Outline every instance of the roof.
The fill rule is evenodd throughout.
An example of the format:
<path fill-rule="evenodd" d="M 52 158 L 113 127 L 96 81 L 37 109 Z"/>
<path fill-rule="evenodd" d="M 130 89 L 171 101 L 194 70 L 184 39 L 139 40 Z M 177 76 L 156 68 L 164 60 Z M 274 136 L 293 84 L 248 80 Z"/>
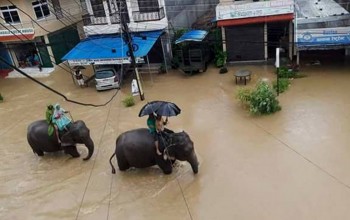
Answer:
<path fill-rule="evenodd" d="M 196 41 L 200 42 L 201 41 L 205 38 L 208 33 L 207 31 L 203 30 L 192 30 L 183 34 L 180 38 L 175 41 L 175 44 L 178 44 L 187 41 Z"/>
<path fill-rule="evenodd" d="M 82 41 L 78 44 L 61 59 L 64 60 L 68 60 L 70 64 L 79 65 L 88 65 L 92 63 L 99 64 L 111 64 L 130 63 L 128 50 L 128 46 L 121 37 L 120 35 L 103 35 L 99 36 L 92 36 Z M 152 31 L 150 32 L 143 32 L 133 33 L 132 38 L 134 50 L 134 54 L 136 58 L 140 58 L 146 56 L 157 40 L 163 31 Z"/>

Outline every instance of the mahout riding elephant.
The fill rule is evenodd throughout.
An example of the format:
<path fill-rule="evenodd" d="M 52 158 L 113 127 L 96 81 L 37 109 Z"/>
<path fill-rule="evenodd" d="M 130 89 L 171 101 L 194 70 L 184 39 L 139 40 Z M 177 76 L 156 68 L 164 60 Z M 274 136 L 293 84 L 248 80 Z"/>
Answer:
<path fill-rule="evenodd" d="M 124 132 L 119 135 L 116 141 L 116 146 L 115 153 L 110 157 L 110 162 L 112 169 L 112 173 L 115 173 L 115 169 L 111 161 L 114 156 L 116 155 L 118 166 L 121 171 L 124 171 L 131 167 L 142 168 L 158 165 L 166 175 L 172 173 L 172 163 L 176 160 L 185 161 L 189 162 L 194 173 L 198 173 L 198 165 L 199 165 L 196 154 L 194 150 L 194 145 L 188 134 L 185 132 L 167 134 L 167 142 L 164 146 L 164 153 L 168 155 L 168 159 L 165 160 L 163 156 L 159 156 L 156 152 L 154 138 L 147 128 L 140 128 Z"/>
<path fill-rule="evenodd" d="M 76 144 L 84 144 L 88 149 L 88 155 L 83 160 L 88 160 L 93 155 L 94 149 L 94 145 L 93 141 L 90 136 L 90 131 L 84 122 L 80 120 L 73 122 L 69 127 L 67 132 L 61 137 L 62 144 L 59 144 L 57 139 L 55 135 L 48 135 L 48 129 L 49 125 L 46 120 L 39 120 L 35 121 L 28 126 L 27 133 L 27 140 L 33 151 L 35 153 L 39 156 L 44 156 L 44 152 L 54 152 L 64 150 L 65 153 L 70 155 L 73 157 L 79 157 L 80 155 L 77 150 Z"/>

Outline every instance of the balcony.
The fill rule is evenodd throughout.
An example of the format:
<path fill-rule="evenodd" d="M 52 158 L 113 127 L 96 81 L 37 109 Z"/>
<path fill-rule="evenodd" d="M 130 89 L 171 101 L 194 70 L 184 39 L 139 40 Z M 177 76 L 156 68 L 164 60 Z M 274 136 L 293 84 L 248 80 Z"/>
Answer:
<path fill-rule="evenodd" d="M 83 18 L 83 22 L 84 26 L 95 25 L 107 25 L 108 23 L 107 17 L 97 17 L 93 15 L 86 14 L 82 16 Z M 110 22 L 113 24 L 119 24 L 120 22 L 120 18 L 119 14 L 111 14 L 109 18 L 110 18 Z"/>
<path fill-rule="evenodd" d="M 159 10 L 154 12 L 147 12 L 133 11 L 132 13 L 134 21 L 135 22 L 155 21 L 163 19 L 165 16 L 164 8 L 162 7 L 163 8 L 159 8 Z"/>

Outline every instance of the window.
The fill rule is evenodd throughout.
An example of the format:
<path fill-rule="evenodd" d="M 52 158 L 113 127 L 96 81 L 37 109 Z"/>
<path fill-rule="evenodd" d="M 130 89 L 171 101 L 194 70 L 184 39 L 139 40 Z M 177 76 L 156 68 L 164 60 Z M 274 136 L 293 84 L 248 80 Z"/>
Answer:
<path fill-rule="evenodd" d="M 47 0 L 40 0 L 32 2 L 33 8 L 36 15 L 37 19 L 41 19 L 46 17 L 50 15 L 50 11 L 47 2 Z"/>
<path fill-rule="evenodd" d="M 158 12 L 159 11 L 159 7 L 158 0 L 138 0 L 139 10 L 142 13 L 154 12 Z"/>
<path fill-rule="evenodd" d="M 101 0 L 91 0 L 91 4 L 93 12 L 93 15 L 96 17 L 106 17 L 105 11 L 103 5 L 103 1 Z"/>
<path fill-rule="evenodd" d="M 0 7 L 3 17 L 6 23 L 12 23 L 10 24 L 16 23 L 20 23 L 20 20 L 16 6 L 3 6 L 5 7 Z"/>

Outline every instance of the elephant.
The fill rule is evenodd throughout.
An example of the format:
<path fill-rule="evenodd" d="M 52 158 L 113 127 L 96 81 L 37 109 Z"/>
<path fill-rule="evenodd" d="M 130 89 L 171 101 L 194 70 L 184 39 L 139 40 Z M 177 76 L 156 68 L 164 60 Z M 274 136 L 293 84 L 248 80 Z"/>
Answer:
<path fill-rule="evenodd" d="M 119 135 L 116 141 L 116 147 L 114 152 L 109 161 L 112 168 L 112 174 L 116 172 L 111 160 L 116 155 L 119 170 L 124 171 L 131 167 L 140 168 L 144 168 L 157 165 L 161 168 L 164 174 L 168 174 L 172 173 L 172 165 L 175 160 L 185 161 L 189 162 L 194 173 L 198 173 L 198 165 L 199 165 L 196 154 L 194 150 L 194 145 L 188 134 L 184 131 L 176 133 L 167 134 L 167 144 L 162 149 L 162 144 L 160 144 L 160 149 L 165 151 L 163 152 L 169 156 L 166 160 L 162 155 L 158 155 L 156 152 L 155 144 L 153 136 L 147 128 L 140 128 L 127 131 Z"/>
<path fill-rule="evenodd" d="M 88 155 L 82 160 L 86 160 L 90 159 L 93 154 L 94 150 L 94 143 L 90 136 L 90 131 L 82 120 L 78 120 L 70 124 L 67 132 L 61 137 L 62 144 L 59 144 L 57 139 L 54 134 L 50 136 L 48 133 L 48 124 L 46 120 L 39 120 L 33 122 L 28 126 L 27 133 L 27 140 L 33 151 L 35 153 L 39 156 L 44 156 L 44 152 L 53 152 L 60 151 L 64 150 L 65 153 L 70 155 L 73 157 L 79 157 L 80 155 L 77 150 L 76 145 L 77 143 L 81 144 L 85 144 L 88 150 Z"/>

